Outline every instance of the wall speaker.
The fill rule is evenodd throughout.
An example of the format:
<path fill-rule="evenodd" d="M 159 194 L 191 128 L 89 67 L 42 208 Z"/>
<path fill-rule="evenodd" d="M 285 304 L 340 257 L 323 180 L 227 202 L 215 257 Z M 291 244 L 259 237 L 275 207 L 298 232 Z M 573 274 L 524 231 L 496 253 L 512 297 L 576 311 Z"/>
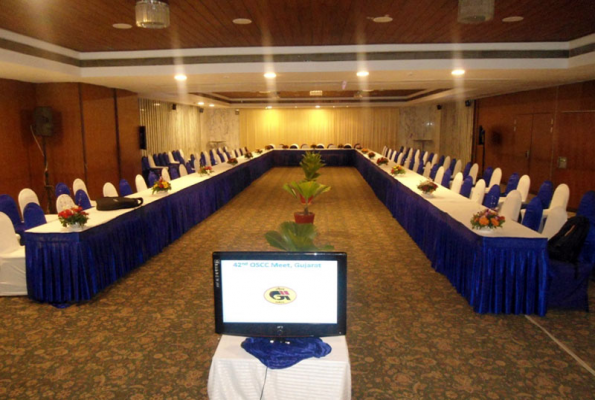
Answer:
<path fill-rule="evenodd" d="M 204 109 L 203 108 L 199 108 L 199 112 L 202 113 L 204 112 Z"/>
<path fill-rule="evenodd" d="M 176 111 L 177 109 L 177 104 L 173 104 L 171 109 L 173 110 L 171 111 Z"/>
<path fill-rule="evenodd" d="M 466 100 L 465 102 L 465 106 L 468 107 L 470 107 L 472 103 L 471 102 L 470 100 Z"/>
<path fill-rule="evenodd" d="M 144 126 L 139 126 L 139 146 L 141 150 L 147 150 L 146 135 L 146 127 Z"/>
<path fill-rule="evenodd" d="M 440 105 L 437 105 L 437 110 L 441 110 L 442 109 L 442 105 L 438 104 Z"/>
<path fill-rule="evenodd" d="M 478 144 L 480 145 L 484 145 L 485 143 L 485 131 L 482 125 L 479 126 L 478 139 Z"/>
<path fill-rule="evenodd" d="M 51 107 L 35 107 L 33 114 L 33 130 L 35 135 L 48 137 L 53 135 L 53 113 Z"/>

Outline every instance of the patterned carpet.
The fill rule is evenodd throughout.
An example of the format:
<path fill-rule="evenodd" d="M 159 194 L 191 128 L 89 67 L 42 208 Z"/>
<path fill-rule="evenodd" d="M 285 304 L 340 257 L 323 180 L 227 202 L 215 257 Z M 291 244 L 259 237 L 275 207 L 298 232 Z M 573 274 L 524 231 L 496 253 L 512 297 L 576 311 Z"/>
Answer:
<path fill-rule="evenodd" d="M 322 243 L 332 243 L 338 251 L 348 252 L 348 343 L 352 362 L 353 399 L 595 399 L 595 377 L 524 316 L 476 315 L 443 276 L 433 271 L 429 262 L 380 202 L 354 168 L 325 168 L 319 182 L 331 185 L 333 190 L 317 199 L 313 208 Z M 62 310 L 34 303 L 25 298 L 0 298 L 0 398 L 95 399 L 206 399 L 208 371 L 219 337 L 214 333 L 211 266 L 212 250 L 271 250 L 262 235 L 292 215 L 299 208 L 295 200 L 281 190 L 282 183 L 301 178 L 300 168 L 275 168 L 266 174 L 231 202 L 135 272 L 99 295 L 94 301 Z M 593 313 L 550 311 L 545 318 L 531 317 L 595 369 L 595 317 Z M 590 299 L 595 298 L 592 285 Z"/>

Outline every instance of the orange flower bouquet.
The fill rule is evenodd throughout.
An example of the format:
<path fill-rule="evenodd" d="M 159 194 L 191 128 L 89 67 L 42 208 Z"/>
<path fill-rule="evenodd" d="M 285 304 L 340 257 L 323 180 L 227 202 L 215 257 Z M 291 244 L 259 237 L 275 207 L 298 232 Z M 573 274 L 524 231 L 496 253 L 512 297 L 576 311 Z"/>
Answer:
<path fill-rule="evenodd" d="M 427 180 L 421 183 L 416 187 L 420 190 L 425 194 L 427 195 L 431 195 L 438 187 L 438 185 L 431 180 Z"/>
<path fill-rule="evenodd" d="M 360 151 L 364 154 L 365 154 L 369 152 L 369 149 L 365 148 Z"/>
<path fill-rule="evenodd" d="M 203 176 L 206 175 L 210 175 L 212 172 L 213 174 L 213 168 L 210 166 L 201 166 L 199 170 L 199 174 Z"/>
<path fill-rule="evenodd" d="M 263 150 L 262 149 L 258 149 L 254 151 L 258 154 L 262 154 L 263 152 Z"/>
<path fill-rule="evenodd" d="M 265 150 L 273 150 L 273 146 L 269 145 L 266 145 L 265 148 Z"/>
<path fill-rule="evenodd" d="M 473 215 L 470 222 L 471 222 L 472 229 L 490 229 L 501 228 L 505 221 L 505 216 L 500 216 L 497 212 L 490 209 L 486 209 L 477 213 Z"/>
<path fill-rule="evenodd" d="M 76 206 L 71 208 L 61 211 L 58 215 L 59 220 L 63 227 L 70 227 L 68 226 L 78 227 L 82 228 L 85 225 L 89 218 L 88 213 L 84 211 L 82 207 Z"/>
<path fill-rule="evenodd" d="M 235 158 L 231 158 L 226 162 L 229 164 L 234 165 L 238 164 L 238 160 Z"/>
<path fill-rule="evenodd" d="M 247 152 L 244 154 L 244 158 L 249 159 L 253 158 L 253 154 L 251 152 Z"/>
<path fill-rule="evenodd" d="M 404 175 L 406 172 L 405 168 L 403 166 L 396 164 L 398 165 L 393 166 L 391 170 L 391 174 L 395 176 L 402 175 Z"/>
<path fill-rule="evenodd" d="M 376 155 L 373 151 L 369 151 L 368 153 L 368 157 L 371 159 L 373 159 L 375 156 Z"/>
<path fill-rule="evenodd" d="M 388 164 L 389 161 L 388 158 L 384 157 L 381 157 L 377 159 L 377 164 L 379 165 L 383 165 Z"/>
<path fill-rule="evenodd" d="M 152 194 L 161 193 L 159 194 L 164 193 L 164 194 L 171 190 L 171 184 L 167 181 L 162 178 L 161 178 L 153 185 L 152 190 Z"/>

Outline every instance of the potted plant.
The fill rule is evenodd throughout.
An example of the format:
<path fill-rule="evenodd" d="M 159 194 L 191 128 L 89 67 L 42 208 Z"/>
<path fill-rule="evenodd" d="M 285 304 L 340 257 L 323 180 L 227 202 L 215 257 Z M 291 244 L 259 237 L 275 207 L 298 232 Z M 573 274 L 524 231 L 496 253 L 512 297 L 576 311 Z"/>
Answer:
<path fill-rule="evenodd" d="M 229 164 L 234 165 L 238 164 L 238 160 L 235 158 L 231 158 L 226 162 Z"/>
<path fill-rule="evenodd" d="M 368 153 L 368 157 L 371 159 L 373 159 L 375 156 L 376 155 L 373 151 L 369 151 Z"/>
<path fill-rule="evenodd" d="M 304 206 L 304 211 L 294 213 L 295 223 L 313 223 L 315 214 L 309 212 L 308 207 L 310 202 L 319 195 L 330 190 L 330 186 L 320 184 L 315 181 L 303 181 L 301 182 L 292 182 L 284 185 L 283 188 L 300 202 L 299 203 Z M 300 196 L 304 198 L 305 202 L 304 204 L 301 203 Z"/>
<path fill-rule="evenodd" d="M 430 181 L 429 179 L 425 181 L 420 183 L 417 187 L 418 189 L 422 191 L 423 194 L 429 197 L 438 187 L 438 185 L 431 180 Z"/>
<path fill-rule="evenodd" d="M 485 211 L 480 211 L 472 216 L 471 221 L 470 220 L 472 229 L 481 230 L 481 231 L 490 232 L 496 228 L 502 228 L 502 226 L 505 222 L 505 217 L 500 215 L 496 212 L 489 209 L 483 210 Z"/>
<path fill-rule="evenodd" d="M 269 145 L 266 145 L 265 148 L 265 150 L 270 151 L 268 150 L 273 150 L 273 146 Z"/>
<path fill-rule="evenodd" d="M 377 159 L 377 165 L 384 165 L 388 164 L 389 161 L 388 158 L 385 157 L 381 157 Z"/>
<path fill-rule="evenodd" d="M 406 172 L 405 168 L 403 166 L 396 164 L 398 165 L 393 166 L 391 170 L 391 174 L 395 176 L 404 175 Z"/>
<path fill-rule="evenodd" d="M 369 152 L 370 151 L 366 148 L 365 148 L 360 151 L 364 154 L 365 154 Z"/>
<path fill-rule="evenodd" d="M 263 150 L 262 149 L 258 149 L 254 151 L 258 154 L 262 154 L 263 152 Z"/>
<path fill-rule="evenodd" d="M 312 149 L 316 149 L 316 144 L 311 144 L 310 147 Z"/>
<path fill-rule="evenodd" d="M 329 251 L 334 249 L 334 247 L 330 245 L 317 246 L 314 244 L 314 240 L 317 235 L 316 227 L 312 224 L 300 224 L 289 221 L 285 221 L 279 227 L 279 231 L 270 231 L 265 234 L 265 238 L 270 245 L 276 248 L 286 251 L 314 252 L 321 251 Z"/>
<path fill-rule="evenodd" d="M 244 154 L 244 158 L 249 159 L 253 158 L 253 154 L 250 152 L 248 152 Z"/>
<path fill-rule="evenodd" d="M 170 183 L 161 177 L 153 186 L 152 189 L 152 194 L 155 195 L 167 194 L 171 189 L 172 187 Z"/>
<path fill-rule="evenodd" d="M 320 175 L 317 171 L 325 165 L 321 157 L 321 153 L 308 151 L 303 155 L 301 160 L 300 165 L 304 172 L 306 181 L 315 181 Z"/>
<path fill-rule="evenodd" d="M 76 206 L 71 208 L 61 211 L 58 215 L 59 220 L 63 227 L 65 227 L 71 231 L 81 231 L 89 218 L 88 213 L 84 211 L 82 207 Z"/>
<path fill-rule="evenodd" d="M 198 172 L 201 176 L 209 175 L 214 172 L 211 166 L 201 166 Z"/>

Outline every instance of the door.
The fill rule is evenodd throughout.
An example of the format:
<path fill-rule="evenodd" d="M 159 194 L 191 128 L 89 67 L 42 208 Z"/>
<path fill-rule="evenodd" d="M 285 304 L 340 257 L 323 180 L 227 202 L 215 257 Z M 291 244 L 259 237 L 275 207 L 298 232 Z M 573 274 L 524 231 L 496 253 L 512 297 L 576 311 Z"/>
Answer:
<path fill-rule="evenodd" d="M 528 173 L 531 179 L 531 191 L 535 193 L 539 190 L 540 185 L 546 180 L 551 180 L 552 173 L 553 141 L 553 125 L 554 119 L 553 114 L 549 113 L 543 114 L 532 114 L 531 142 L 528 154 L 528 165 L 529 163 Z"/>

